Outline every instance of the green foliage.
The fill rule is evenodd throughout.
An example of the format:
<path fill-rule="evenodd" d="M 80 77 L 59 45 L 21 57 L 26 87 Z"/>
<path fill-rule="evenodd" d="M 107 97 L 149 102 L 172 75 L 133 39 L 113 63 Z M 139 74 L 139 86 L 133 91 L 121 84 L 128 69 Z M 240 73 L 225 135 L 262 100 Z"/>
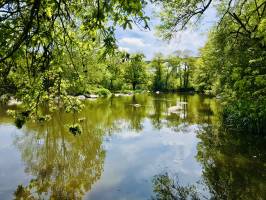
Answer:
<path fill-rule="evenodd" d="M 153 91 L 188 91 L 193 90 L 192 77 L 196 58 L 188 55 L 187 52 L 180 52 L 168 57 L 164 57 L 160 54 L 156 55 L 152 61 L 150 65 L 152 71 L 154 72 L 152 78 L 152 85 L 151 87 Z"/>
<path fill-rule="evenodd" d="M 21 111 L 23 112 L 17 111 L 19 112 L 15 113 L 15 123 L 16 127 L 20 129 L 21 128 L 22 128 L 28 118 L 30 114 L 30 111 Z"/>
<path fill-rule="evenodd" d="M 126 82 L 132 85 L 132 89 L 135 90 L 138 84 L 144 84 L 146 81 L 146 72 L 145 68 L 144 61 L 143 62 L 144 55 L 140 54 L 136 54 L 131 56 L 130 61 L 126 66 L 125 68 L 125 72 L 124 76 L 125 82 Z"/>
<path fill-rule="evenodd" d="M 121 90 L 124 85 L 125 85 L 124 76 L 125 69 L 127 65 L 128 65 L 130 61 L 129 59 L 130 55 L 129 54 L 125 52 L 120 52 L 118 51 L 114 53 L 116 54 L 110 55 L 108 56 L 105 61 L 106 63 L 106 73 L 104 78 L 102 81 L 102 86 L 112 91 L 114 91 Z"/>
<path fill-rule="evenodd" d="M 69 127 L 69 132 L 73 134 L 75 136 L 82 133 L 82 129 L 80 125 L 78 124 L 74 124 L 70 126 Z"/>
<path fill-rule="evenodd" d="M 133 91 L 129 89 L 131 88 L 126 85 L 124 85 L 124 86 L 121 90 L 120 92 L 124 94 L 132 94 L 133 92 Z"/>
<path fill-rule="evenodd" d="M 224 115 L 226 123 L 239 123 L 236 127 L 244 127 L 249 126 L 252 131 L 261 129 L 266 113 L 265 109 L 266 95 L 266 18 L 266 2 L 262 0 L 251 1 L 241 0 L 234 2 L 230 0 L 216 2 L 219 20 L 218 26 L 211 31 L 205 47 L 201 49 L 199 58 L 192 57 L 189 52 L 177 52 L 172 56 L 165 58 L 159 54 L 147 65 L 142 54 L 131 55 L 125 52 L 118 51 L 114 35 L 117 26 L 131 29 L 134 22 L 147 30 L 149 17 L 145 16 L 144 8 L 148 1 L 143 0 L 131 1 L 113 1 L 96 0 L 74 1 L 36 0 L 30 1 L 20 0 L 18 1 L 5 1 L 0 4 L 0 31 L 2 36 L 0 40 L 1 45 L 0 56 L 0 95 L 9 93 L 17 99 L 23 101 L 25 110 L 32 109 L 31 115 L 36 117 L 44 115 L 39 106 L 45 104 L 50 112 L 55 110 L 59 104 L 64 104 L 67 112 L 79 112 L 81 104 L 68 95 L 75 96 L 83 94 L 98 94 L 102 96 L 108 96 L 110 91 L 137 90 L 150 89 L 154 91 L 187 91 L 194 90 L 208 94 L 222 96 L 223 103 L 225 103 Z M 164 1 L 160 0 L 154 0 L 150 2 L 161 5 L 159 32 L 162 37 L 168 39 L 172 37 L 176 31 L 184 29 L 190 24 L 200 19 L 207 9 L 213 4 L 213 0 L 193 0 L 189 1 L 173 0 Z M 17 124 L 22 124 L 23 120 L 19 119 Z"/>
<path fill-rule="evenodd" d="M 153 60 L 151 64 L 152 66 L 155 70 L 154 76 L 153 79 L 152 87 L 153 91 L 162 91 L 164 88 L 164 83 L 163 74 L 164 76 L 163 67 L 163 62 L 162 57 L 161 55 L 157 55 Z"/>
<path fill-rule="evenodd" d="M 173 38 L 175 33 L 180 30 L 184 29 L 193 22 L 198 21 L 213 1 L 211 0 L 192 0 L 188 1 L 180 0 L 166 0 L 168 1 L 160 0 L 151 0 L 154 2 L 158 4 L 162 8 L 160 12 L 157 14 L 160 18 L 161 22 L 157 28 L 158 30 L 158 34 L 165 39 L 169 39 Z"/>
<path fill-rule="evenodd" d="M 64 97 L 63 100 L 65 103 L 64 102 L 65 107 L 65 111 L 68 113 L 72 113 L 74 114 L 79 112 L 84 106 L 81 102 L 81 101 L 74 97 L 66 96 L 68 97 Z"/>
<path fill-rule="evenodd" d="M 237 101 L 233 103 L 228 104 L 224 107 L 223 114 L 224 122 L 229 128 L 247 131 L 251 133 L 265 133 L 266 127 L 265 123 L 266 119 L 266 111 L 265 106 L 266 104 L 265 99 L 261 99 L 250 102 L 250 101 L 246 99 L 242 99 Z"/>
<path fill-rule="evenodd" d="M 211 33 L 209 41 L 202 51 L 202 57 L 204 65 L 202 68 L 203 71 L 208 71 L 207 76 L 211 77 L 212 82 L 209 82 L 209 86 L 214 93 L 222 94 L 223 100 L 226 104 L 223 114 L 225 123 L 235 127 L 248 130 L 253 133 L 259 133 L 265 131 L 265 127 L 264 127 L 266 112 L 265 108 L 266 102 L 266 89 L 265 73 L 266 60 L 265 47 L 263 43 L 265 37 L 255 28 L 261 25 L 263 19 L 266 15 L 262 13 L 260 18 L 257 17 L 258 13 L 251 12 L 255 5 L 251 3 L 244 6 L 241 11 L 236 9 L 236 14 L 239 19 L 245 21 L 247 17 L 253 28 L 246 29 L 240 24 L 232 20 L 230 16 L 226 16 L 222 22 L 218 30 Z M 247 33 L 244 34 L 238 33 L 239 30 Z M 242 13 L 244 9 L 246 12 Z"/>
<path fill-rule="evenodd" d="M 202 50 L 200 57 L 196 62 L 195 68 L 193 71 L 193 84 L 197 91 L 209 93 L 222 96 L 223 103 L 226 104 L 223 114 L 225 123 L 235 127 L 246 129 L 253 133 L 256 133 L 265 131 L 265 119 L 266 113 L 265 109 L 266 105 L 266 50 L 266 36 L 265 32 L 266 24 L 265 22 L 266 14 L 265 10 L 266 4 L 265 0 L 249 1 L 241 0 L 236 2 L 228 0 L 217 2 L 215 5 L 218 11 L 219 19 L 218 26 L 213 28 L 209 35 L 208 42 Z M 190 1 L 182 1 L 178 0 L 162 1 L 158 0 L 157 3 L 161 3 L 163 9 L 160 14 L 162 24 L 158 27 L 161 35 L 166 38 L 171 38 L 177 30 L 186 28 L 193 21 L 200 18 L 208 8 L 214 1 L 208 0 L 200 1 L 196 0 Z"/>
<path fill-rule="evenodd" d="M 96 93 L 97 94 L 100 96 L 105 97 L 107 97 L 111 95 L 112 94 L 109 90 L 104 88 L 101 88 L 99 89 L 98 90 Z"/>
<path fill-rule="evenodd" d="M 25 117 L 19 116 L 18 115 L 15 119 L 15 124 L 18 129 L 21 129 L 25 123 L 26 121 Z"/>
<path fill-rule="evenodd" d="M 5 104 L 9 101 L 10 97 L 9 94 L 4 94 L 0 96 L 0 104 Z"/>
<path fill-rule="evenodd" d="M 25 109 L 31 108 L 33 110 L 32 114 L 37 116 L 39 112 L 39 108 L 41 104 L 48 104 L 49 110 L 53 111 L 58 101 L 54 99 L 60 99 L 60 103 L 64 103 L 68 104 L 69 100 L 68 95 L 74 96 L 85 93 L 89 90 L 91 85 L 97 86 L 102 86 L 108 75 L 113 77 L 117 77 L 115 70 L 109 70 L 106 65 L 115 57 L 117 47 L 114 35 L 116 27 L 121 26 L 125 28 L 131 28 L 132 23 L 136 23 L 146 29 L 149 18 L 144 15 L 144 9 L 146 2 L 141 0 L 129 2 L 96 0 L 74 1 L 34 0 L 32 1 L 21 0 L 17 1 L 5 1 L 0 4 L 0 29 L 1 35 L 0 42 L 1 46 L 0 55 L 0 95 L 10 93 L 15 97 L 23 101 Z M 116 59 L 120 62 L 122 59 Z"/>

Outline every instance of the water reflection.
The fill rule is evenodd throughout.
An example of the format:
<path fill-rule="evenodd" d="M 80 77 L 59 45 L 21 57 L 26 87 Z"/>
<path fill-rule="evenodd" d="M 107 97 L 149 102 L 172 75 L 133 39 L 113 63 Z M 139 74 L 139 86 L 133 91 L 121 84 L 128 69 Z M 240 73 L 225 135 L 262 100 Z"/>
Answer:
<path fill-rule="evenodd" d="M 153 181 L 153 189 L 154 195 L 150 198 L 153 200 L 185 200 L 189 199 L 194 200 L 199 200 L 200 198 L 199 194 L 198 194 L 195 186 L 187 185 L 186 186 L 180 185 L 177 175 L 175 178 L 171 177 L 166 173 L 162 174 L 154 176 Z"/>
<path fill-rule="evenodd" d="M 202 129 L 199 134 L 200 141 L 197 146 L 198 150 L 197 155 L 197 159 L 201 164 L 203 168 L 201 179 L 193 184 L 186 185 L 182 185 L 179 183 L 178 174 L 172 174 L 164 173 L 154 176 L 153 181 L 153 188 L 154 194 L 151 199 L 169 199 L 167 200 L 191 199 L 236 200 L 234 199 L 248 200 L 252 199 L 257 200 L 263 200 L 266 196 L 266 161 L 265 146 L 266 142 L 265 138 L 261 138 L 243 133 L 231 131 L 218 124 L 213 124 Z"/>
<path fill-rule="evenodd" d="M 25 164 L 25 171 L 34 177 L 27 186 L 19 185 L 14 194 L 17 199 L 45 199 L 45 197 L 51 199 L 81 199 L 85 193 L 90 190 L 93 184 L 100 178 L 103 168 L 105 153 L 102 147 L 102 133 L 98 129 L 84 131 L 83 134 L 75 137 L 69 133 L 65 124 L 68 124 L 69 118 L 63 118 L 60 113 L 50 121 L 50 122 L 41 126 L 36 126 L 36 124 L 28 124 L 26 133 L 15 138 L 15 144 L 21 152 L 21 156 Z M 82 124 L 84 129 L 89 125 L 86 124 Z"/>
<path fill-rule="evenodd" d="M 13 139 L 14 147 L 18 149 L 25 167 L 25 172 L 31 180 L 12 188 L 14 195 L 17 199 L 105 199 L 148 199 L 152 196 L 156 199 L 171 199 L 169 195 L 176 199 L 207 198 L 218 199 L 253 199 L 259 199 L 265 196 L 265 156 L 263 146 L 266 140 L 242 137 L 233 133 L 227 134 L 219 128 L 220 121 L 218 116 L 219 104 L 213 99 L 205 98 L 198 95 L 140 95 L 107 99 L 101 99 L 94 101 L 87 101 L 83 110 L 76 116 L 59 111 L 53 115 L 51 121 L 41 124 L 28 122 L 20 134 L 16 134 Z M 75 123 L 77 119 L 81 119 L 82 134 L 75 136 L 68 132 L 68 125 Z M 0 124 L 13 122 L 0 108 Z M 160 193 L 170 184 L 173 179 L 176 187 L 165 195 Z M 178 181 L 169 174 L 178 174 Z M 5 169 L 7 173 L 13 173 L 0 165 L 0 169 Z M 0 184 L 8 181 L 6 177 L 5 180 L 0 180 Z M 175 196 L 170 192 L 175 190 Z M 203 190 L 204 186 L 207 190 Z"/>
<path fill-rule="evenodd" d="M 198 151 L 197 158 L 203 167 L 203 176 L 204 182 L 208 187 L 208 189 L 213 199 L 246 199 L 244 200 L 252 199 L 261 200 L 266 198 L 266 157 L 265 150 L 266 138 L 258 137 L 245 133 L 233 132 L 220 126 L 222 125 L 214 124 L 217 126 L 207 127 L 198 135 L 201 141 L 198 145 Z"/>

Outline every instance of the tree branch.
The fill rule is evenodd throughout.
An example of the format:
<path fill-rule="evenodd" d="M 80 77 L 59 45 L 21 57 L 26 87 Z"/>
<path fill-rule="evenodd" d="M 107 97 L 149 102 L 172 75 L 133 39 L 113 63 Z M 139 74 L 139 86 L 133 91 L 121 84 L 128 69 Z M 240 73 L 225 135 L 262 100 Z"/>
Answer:
<path fill-rule="evenodd" d="M 5 56 L 0 58 L 0 63 L 4 61 L 8 58 L 12 56 L 20 47 L 22 44 L 26 39 L 29 32 L 32 27 L 34 18 L 38 14 L 40 5 L 40 0 L 34 0 L 33 6 L 32 7 L 30 16 L 28 21 L 24 27 L 23 31 L 19 38 L 15 43 L 11 49 L 12 50 L 5 55 Z"/>

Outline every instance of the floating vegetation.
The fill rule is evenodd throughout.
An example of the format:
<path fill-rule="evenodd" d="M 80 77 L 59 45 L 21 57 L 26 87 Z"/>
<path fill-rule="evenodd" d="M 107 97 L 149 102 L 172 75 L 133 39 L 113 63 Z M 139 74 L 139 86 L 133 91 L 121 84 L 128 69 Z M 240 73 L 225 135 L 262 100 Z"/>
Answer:
<path fill-rule="evenodd" d="M 74 124 L 70 126 L 69 125 L 69 129 L 70 133 L 71 133 L 76 136 L 77 134 L 81 134 L 82 133 L 82 129 L 80 125 L 81 124 Z"/>
<path fill-rule="evenodd" d="M 25 123 L 26 122 L 26 118 L 20 115 L 18 115 L 15 119 L 15 124 L 17 128 L 21 129 Z"/>
<path fill-rule="evenodd" d="M 26 111 L 22 111 L 15 114 L 15 123 L 16 127 L 20 129 L 21 128 L 22 128 L 30 114 L 31 111 L 27 110 Z"/>

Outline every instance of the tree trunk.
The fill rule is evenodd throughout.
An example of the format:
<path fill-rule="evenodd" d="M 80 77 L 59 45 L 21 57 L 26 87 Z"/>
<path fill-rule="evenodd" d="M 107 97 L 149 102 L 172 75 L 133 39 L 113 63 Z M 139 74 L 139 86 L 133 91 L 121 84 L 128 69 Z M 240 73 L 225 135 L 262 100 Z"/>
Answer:
<path fill-rule="evenodd" d="M 132 83 L 133 91 L 135 91 L 136 87 L 136 83 Z"/>

